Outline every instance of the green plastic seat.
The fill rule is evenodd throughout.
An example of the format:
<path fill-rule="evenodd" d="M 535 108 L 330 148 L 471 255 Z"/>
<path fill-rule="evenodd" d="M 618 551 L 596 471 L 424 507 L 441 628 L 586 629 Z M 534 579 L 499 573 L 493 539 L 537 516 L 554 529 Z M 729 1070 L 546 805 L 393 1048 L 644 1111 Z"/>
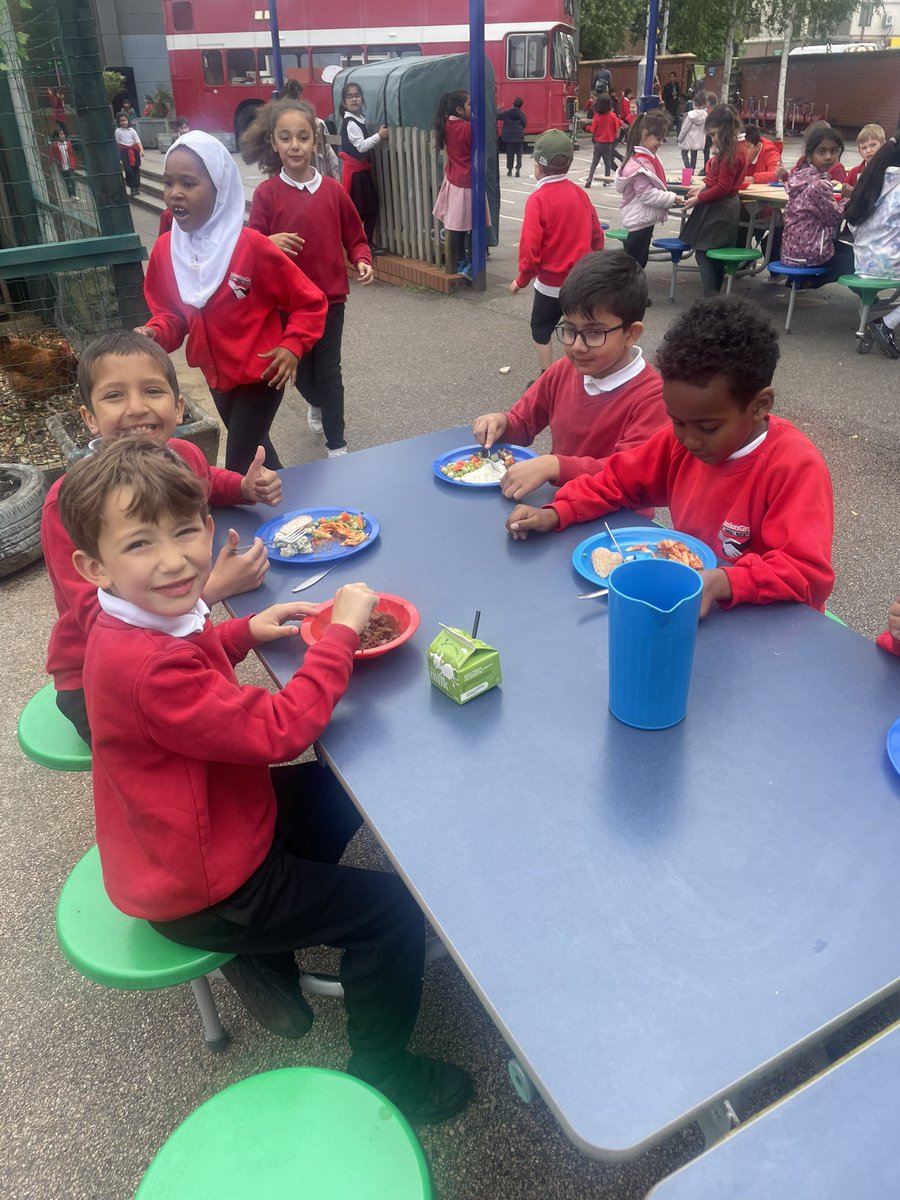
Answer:
<path fill-rule="evenodd" d="M 756 248 L 744 247 L 723 247 L 705 251 L 708 258 L 723 263 L 727 277 L 726 294 L 731 292 L 734 278 L 740 268 L 763 257 L 762 251 Z"/>
<path fill-rule="evenodd" d="M 254 1075 L 231 1086 L 206 1101 L 176 1128 L 150 1163 L 134 1200 L 245 1200 L 252 1196 L 268 1200 L 419 1200 L 431 1200 L 433 1193 L 427 1161 L 416 1137 L 403 1115 L 377 1090 L 349 1075 L 318 1068 L 294 1067 Z"/>
<path fill-rule="evenodd" d="M 604 238 L 618 241 L 624 243 L 629 234 L 629 231 L 625 229 L 607 229 L 604 233 Z"/>
<path fill-rule="evenodd" d="M 61 713 L 56 704 L 54 684 L 48 683 L 35 694 L 22 711 L 17 724 L 17 740 L 26 757 L 44 767 L 62 771 L 87 771 L 91 769 L 91 749 L 80 737 L 69 720 Z"/>
<path fill-rule="evenodd" d="M 854 274 L 847 274 L 839 277 L 837 282 L 853 291 L 857 296 L 860 302 L 860 324 L 857 331 L 857 338 L 862 339 L 865 334 L 865 327 L 868 321 L 870 309 L 877 299 L 880 292 L 885 291 L 900 292 L 900 280 L 858 276 Z"/>
<path fill-rule="evenodd" d="M 154 990 L 190 982 L 199 1008 L 208 1048 L 215 1051 L 224 1050 L 230 1040 L 219 1020 L 206 975 L 232 959 L 232 954 L 215 953 L 181 946 L 158 934 L 147 921 L 125 915 L 112 904 L 104 888 L 98 849 L 95 845 L 76 864 L 62 888 L 57 905 L 56 932 L 63 954 L 79 973 L 96 983 L 122 990 Z"/>
<path fill-rule="evenodd" d="M 826 609 L 824 611 L 824 615 L 831 620 L 841 625 L 846 627 L 846 623 L 834 613 Z"/>

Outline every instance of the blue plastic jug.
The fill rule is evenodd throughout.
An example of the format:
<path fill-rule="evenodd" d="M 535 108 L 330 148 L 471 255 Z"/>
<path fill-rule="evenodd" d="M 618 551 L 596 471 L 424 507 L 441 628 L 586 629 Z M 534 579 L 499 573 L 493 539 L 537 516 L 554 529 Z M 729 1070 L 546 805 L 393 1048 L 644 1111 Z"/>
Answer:
<path fill-rule="evenodd" d="M 685 717 L 703 581 L 695 569 L 662 558 L 626 562 L 615 569 L 609 580 L 609 707 L 614 716 L 630 726 L 648 730 L 669 728 Z"/>

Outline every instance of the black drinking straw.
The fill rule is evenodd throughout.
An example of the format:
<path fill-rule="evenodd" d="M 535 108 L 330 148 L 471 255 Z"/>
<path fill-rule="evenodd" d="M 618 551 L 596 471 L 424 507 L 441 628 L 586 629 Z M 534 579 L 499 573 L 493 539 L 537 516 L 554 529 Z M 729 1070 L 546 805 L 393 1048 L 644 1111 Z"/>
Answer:
<path fill-rule="evenodd" d="M 481 614 L 481 610 L 476 610 L 475 617 L 471 636 L 473 640 L 477 637 L 477 633 L 479 625 Z"/>

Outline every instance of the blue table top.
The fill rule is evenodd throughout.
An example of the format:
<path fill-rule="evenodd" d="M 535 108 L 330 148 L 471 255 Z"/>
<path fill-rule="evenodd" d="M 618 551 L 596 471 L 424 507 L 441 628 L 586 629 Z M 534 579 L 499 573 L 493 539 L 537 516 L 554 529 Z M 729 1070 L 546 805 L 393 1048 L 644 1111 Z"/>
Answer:
<path fill-rule="evenodd" d="M 754 1200 L 779 1196 L 793 1200 L 848 1200 L 852 1197 L 893 1197 L 900 1194 L 900 1159 L 895 1142 L 900 1108 L 900 1028 L 895 1027 L 778 1104 L 654 1188 L 650 1194 L 655 1200 Z"/>
<path fill-rule="evenodd" d="M 687 719 L 675 728 L 650 734 L 620 725 L 607 710 L 607 602 L 575 599 L 585 587 L 570 564 L 573 547 L 602 523 L 513 543 L 503 527 L 511 506 L 494 488 L 483 493 L 445 486 L 431 475 L 431 462 L 442 450 L 466 442 L 467 430 L 454 429 L 284 471 L 285 510 L 305 504 L 353 505 L 376 514 L 383 528 L 378 544 L 338 567 L 301 598 L 326 600 L 342 582 L 358 579 L 414 601 L 423 616 L 419 631 L 407 645 L 374 662 L 360 663 L 320 745 L 506 1039 L 576 1145 L 598 1157 L 630 1156 L 680 1125 L 705 1103 L 876 993 L 898 983 L 896 915 L 900 907 L 900 782 L 885 754 L 885 733 L 900 711 L 898 664 L 857 634 L 800 605 L 749 606 L 711 614 L 699 629 Z M 482 611 L 479 636 L 500 650 L 503 684 L 460 708 L 428 683 L 424 652 L 442 623 L 469 628 L 476 608 Z M 258 592 L 229 602 L 240 615 L 286 599 L 305 571 L 276 564 Z M 264 661 L 280 681 L 289 677 L 303 657 L 299 639 L 265 646 Z M 227 511 L 243 542 L 272 510 Z M 633 513 L 610 517 L 611 525 L 639 524 Z"/>

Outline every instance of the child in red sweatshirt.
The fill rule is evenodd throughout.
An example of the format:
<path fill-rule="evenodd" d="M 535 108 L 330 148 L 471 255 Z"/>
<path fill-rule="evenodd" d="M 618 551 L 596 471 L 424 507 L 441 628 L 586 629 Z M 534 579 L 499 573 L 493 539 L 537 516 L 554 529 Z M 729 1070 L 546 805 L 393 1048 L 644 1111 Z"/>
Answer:
<path fill-rule="evenodd" d="M 350 196 L 337 182 L 321 175 L 315 167 L 316 114 L 309 104 L 288 99 L 264 105 L 240 140 L 244 161 L 257 164 L 269 177 L 254 192 L 248 223 L 295 260 L 309 279 L 325 293 L 328 304 L 324 333 L 319 341 L 301 358 L 297 374 L 297 387 L 309 404 L 308 423 L 313 432 L 325 434 L 328 458 L 347 454 L 344 426 L 344 389 L 341 368 L 341 349 L 348 284 L 345 254 L 363 286 L 373 282 L 372 253 L 359 216 Z"/>
<path fill-rule="evenodd" d="M 282 501 L 280 476 L 264 466 L 264 452 L 260 446 L 246 475 L 210 466 L 196 446 L 172 436 L 182 417 L 184 404 L 173 365 L 164 350 L 153 341 L 133 331 L 115 330 L 94 340 L 82 354 L 78 372 L 82 418 L 98 440 L 108 441 L 139 436 L 175 450 L 207 488 L 209 504 L 219 506 L 261 503 L 276 506 Z M 84 654 L 88 635 L 100 611 L 97 592 L 74 567 L 72 557 L 75 548 L 60 519 L 58 502 L 61 480 L 52 485 L 44 502 L 41 525 L 41 543 L 59 615 L 50 636 L 46 669 L 53 678 L 58 709 L 70 720 L 86 744 L 92 742 L 83 689 Z M 238 534 L 231 529 L 203 593 L 209 604 L 259 587 L 269 567 L 265 544 L 259 538 L 248 552 L 237 554 Z"/>
<path fill-rule="evenodd" d="M 593 144 L 593 155 L 588 177 L 584 185 L 588 190 L 591 186 L 595 172 L 601 158 L 603 159 L 606 177 L 603 185 L 609 187 L 613 173 L 613 147 L 619 135 L 623 122 L 613 109 L 611 98 L 608 93 L 599 96 L 595 102 L 594 113 L 590 128 Z"/>
<path fill-rule="evenodd" d="M 633 257 L 595 253 L 584 256 L 569 273 L 558 297 L 565 320 L 556 330 L 566 355 L 542 374 L 508 413 L 494 412 L 478 417 L 472 426 L 475 437 L 487 450 L 500 440 L 528 446 L 541 431 L 550 426 L 553 453 L 515 464 L 507 471 L 500 485 L 504 495 L 517 501 L 544 483 L 563 483 L 584 472 L 599 470 L 601 460 L 618 451 L 642 444 L 667 421 L 659 375 L 645 359 L 637 343 L 643 331 L 642 321 L 647 299 L 647 278 Z"/>
<path fill-rule="evenodd" d="M 877 645 L 889 653 L 900 657 L 900 596 L 898 596 L 889 608 L 887 616 L 888 624 L 887 630 L 877 638 Z"/>
<path fill-rule="evenodd" d="M 664 397 L 672 424 L 638 448 L 612 456 L 597 475 L 582 475 L 561 488 L 552 505 L 539 510 L 520 504 L 506 523 L 514 539 L 594 519 L 621 508 L 668 504 L 675 528 L 706 541 L 724 565 L 703 571 L 702 617 L 717 600 L 725 608 L 738 604 L 794 600 L 822 610 L 835 581 L 832 565 L 833 501 L 830 477 L 823 458 L 809 440 L 789 422 L 769 414 L 775 397 L 771 384 L 778 355 L 777 335 L 762 313 L 750 302 L 730 298 L 698 301 L 669 329 L 659 355 Z"/>
<path fill-rule="evenodd" d="M 221 970 L 259 1023 L 283 1038 L 302 1038 L 314 1017 L 300 990 L 296 949 L 325 943 L 344 950 L 340 971 L 349 1016 L 350 1072 L 385 1092 L 412 1120 L 437 1121 L 460 1111 L 471 1093 L 467 1074 L 452 1064 L 412 1055 L 405 1048 L 417 1016 L 424 965 L 424 920 L 415 902 L 397 876 L 339 865 L 339 860 L 361 817 L 329 771 L 314 762 L 271 769 L 268 764 L 290 762 L 319 738 L 350 681 L 354 652 L 378 596 L 362 583 L 345 585 L 335 597 L 330 626 L 279 693 L 239 685 L 232 669 L 254 645 L 299 635 L 293 622 L 319 606 L 295 601 L 213 627 L 202 597 L 210 567 L 213 528 L 204 485 L 172 451 L 142 439 L 125 437 L 73 465 L 60 489 L 60 514 L 73 543 L 75 566 L 98 592 L 101 609 L 87 645 L 85 684 L 93 735 L 93 784 L 97 839 L 106 891 L 120 911 L 146 920 L 172 942 L 236 955 Z"/>
<path fill-rule="evenodd" d="M 244 229 L 245 196 L 238 168 L 222 144 L 209 134 L 194 130 L 177 139 L 165 156 L 163 194 L 175 220 L 171 231 L 158 238 L 150 254 L 144 289 L 152 319 L 138 331 L 158 341 L 170 353 L 187 338 L 186 361 L 203 372 L 228 435 L 224 462 L 227 469 L 246 472 L 260 444 L 271 467 L 281 466 L 268 432 L 283 396 L 284 385 L 294 379 L 299 359 L 323 336 L 327 311 L 326 296 L 283 253 L 257 231 Z"/>
<path fill-rule="evenodd" d="M 560 287 L 575 263 L 586 254 L 604 248 L 603 234 L 594 206 L 567 177 L 574 155 L 571 139 L 560 131 L 551 129 L 540 136 L 534 144 L 534 174 L 538 184 L 526 202 L 519 246 L 519 275 L 509 286 L 510 293 L 517 294 L 535 279 L 531 326 L 540 371 L 546 370 L 553 361 L 551 335 L 562 314 L 559 302 Z"/>

